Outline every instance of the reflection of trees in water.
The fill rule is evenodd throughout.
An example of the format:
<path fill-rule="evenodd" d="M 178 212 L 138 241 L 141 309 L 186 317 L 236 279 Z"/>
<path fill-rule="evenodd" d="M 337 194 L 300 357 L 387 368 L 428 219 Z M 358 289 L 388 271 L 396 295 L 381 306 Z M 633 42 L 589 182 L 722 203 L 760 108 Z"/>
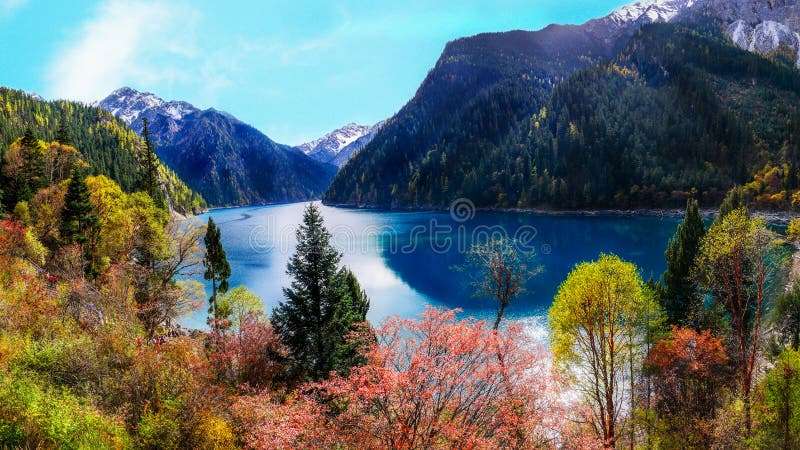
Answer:
<path fill-rule="evenodd" d="M 465 230 L 468 236 L 478 227 L 503 227 L 512 238 L 521 225 L 537 227 L 537 235 L 533 242 L 536 263 L 544 266 L 545 272 L 529 281 L 527 289 L 508 309 L 511 315 L 526 315 L 544 310 L 550 305 L 559 285 L 576 263 L 596 259 L 601 252 L 616 254 L 622 258 L 636 263 L 641 269 L 643 278 L 659 278 L 664 268 L 663 254 L 667 241 L 674 231 L 676 221 L 666 221 L 655 218 L 585 217 L 546 217 L 521 214 L 487 213 L 470 222 Z M 417 236 L 413 252 L 391 251 L 389 245 L 383 245 L 389 237 L 382 238 L 381 256 L 387 266 L 415 290 L 444 306 L 461 308 L 470 314 L 493 313 L 496 305 L 489 299 L 474 298 L 465 274 L 453 271 L 451 267 L 462 265 L 466 259 L 455 243 L 458 236 L 450 236 L 454 243 L 447 253 L 437 253 L 430 244 L 430 233 Z M 409 243 L 409 236 L 400 236 L 397 240 L 401 249 Z M 552 252 L 543 255 L 540 249 L 543 244 L 550 246 Z M 452 224 L 454 233 L 458 231 L 457 224 Z"/>

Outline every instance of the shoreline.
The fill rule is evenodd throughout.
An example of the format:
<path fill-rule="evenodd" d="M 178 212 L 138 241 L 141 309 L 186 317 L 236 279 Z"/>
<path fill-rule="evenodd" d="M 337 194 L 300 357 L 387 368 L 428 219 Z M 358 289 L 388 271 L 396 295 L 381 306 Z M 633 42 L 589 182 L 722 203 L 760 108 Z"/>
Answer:
<path fill-rule="evenodd" d="M 561 210 L 542 208 L 512 208 L 476 207 L 475 212 L 517 213 L 535 215 L 546 217 L 654 217 L 669 219 L 679 219 L 684 217 L 685 210 L 676 208 L 606 209 L 591 209 Z M 434 205 L 411 207 L 387 207 L 368 205 L 338 204 L 327 204 L 323 202 L 322 204 L 331 208 L 385 212 L 448 212 L 449 208 Z M 763 219 L 770 224 L 784 226 L 788 224 L 791 219 L 800 218 L 800 213 L 783 211 L 753 210 L 754 215 Z M 214 211 L 253 207 L 264 207 L 285 205 L 299 203 L 322 202 L 318 199 L 293 202 L 262 203 L 247 205 L 224 206 L 208 208 L 194 215 L 194 217 Z M 719 210 L 711 208 L 704 208 L 699 211 L 704 219 L 713 219 Z"/>
<path fill-rule="evenodd" d="M 671 208 L 662 209 L 652 208 L 630 209 L 595 209 L 559 210 L 543 208 L 512 208 L 476 207 L 474 211 L 483 212 L 504 212 L 518 213 L 542 216 L 558 217 L 656 217 L 674 219 L 684 218 L 685 209 Z M 387 212 L 446 212 L 450 209 L 438 206 L 402 207 L 394 207 L 390 208 L 378 206 L 370 206 L 346 204 L 325 204 L 325 206 L 344 209 L 382 211 Z M 800 218 L 800 213 L 781 211 L 759 210 L 750 210 L 752 214 L 763 219 L 770 224 L 787 225 L 791 219 Z M 704 219 L 713 219 L 718 214 L 718 209 L 704 208 L 699 211 Z"/>

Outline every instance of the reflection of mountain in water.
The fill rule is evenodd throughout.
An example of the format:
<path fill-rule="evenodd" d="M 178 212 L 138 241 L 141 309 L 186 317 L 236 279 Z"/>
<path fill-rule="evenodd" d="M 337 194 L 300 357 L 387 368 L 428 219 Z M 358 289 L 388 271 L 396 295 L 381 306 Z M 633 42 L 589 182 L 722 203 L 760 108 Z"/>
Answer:
<path fill-rule="evenodd" d="M 482 213 L 463 228 L 466 242 L 471 242 L 479 227 L 500 226 L 510 238 L 523 226 L 536 228 L 536 234 L 529 248 L 536 253 L 535 262 L 543 266 L 545 271 L 528 282 L 528 290 L 509 308 L 509 314 L 518 316 L 544 313 L 550 305 L 559 285 L 578 262 L 595 260 L 602 251 L 611 252 L 636 263 L 641 269 L 643 278 L 659 278 L 665 267 L 663 255 L 667 241 L 674 232 L 676 221 L 653 218 L 585 217 L 555 217 L 502 213 Z M 453 308 L 458 307 L 473 315 L 491 314 L 495 306 L 491 299 L 472 297 L 474 289 L 463 274 L 454 272 L 453 267 L 464 263 L 465 257 L 456 244 L 458 237 L 458 223 L 441 221 L 439 225 L 450 225 L 454 231 L 447 236 L 454 242 L 449 251 L 441 253 L 434 250 L 429 232 L 416 238 L 413 252 L 403 251 L 412 239 L 407 235 L 401 236 L 396 247 L 389 245 L 387 236 L 381 254 L 387 266 L 412 287 L 438 305 Z M 443 242 L 441 235 L 437 243 Z"/>

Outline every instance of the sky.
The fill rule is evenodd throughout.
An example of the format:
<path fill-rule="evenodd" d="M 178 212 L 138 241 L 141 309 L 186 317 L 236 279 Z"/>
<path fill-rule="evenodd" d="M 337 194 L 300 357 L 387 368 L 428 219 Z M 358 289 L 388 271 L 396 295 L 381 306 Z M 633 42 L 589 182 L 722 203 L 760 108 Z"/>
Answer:
<path fill-rule="evenodd" d="M 551 23 L 580 23 L 606 14 L 628 2 L 621 0 L 342 0 L 338 1 L 290 0 L 219 1 L 215 0 L 0 0 L 0 85 L 37 93 L 48 99 L 68 99 L 89 102 L 101 99 L 120 86 L 154 93 L 166 100 L 185 100 L 202 109 L 211 107 L 229 112 L 281 143 L 294 145 L 306 142 L 348 123 L 372 124 L 392 116 L 412 97 L 448 41 L 480 33 L 518 29 L 537 30 Z"/>

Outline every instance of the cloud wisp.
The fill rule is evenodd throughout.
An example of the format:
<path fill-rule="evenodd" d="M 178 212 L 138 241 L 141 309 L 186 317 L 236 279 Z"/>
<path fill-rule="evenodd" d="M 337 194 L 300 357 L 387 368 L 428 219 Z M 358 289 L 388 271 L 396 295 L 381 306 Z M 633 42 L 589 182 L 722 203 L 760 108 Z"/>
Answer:
<path fill-rule="evenodd" d="M 131 80 L 139 80 L 145 84 L 161 81 L 172 81 L 188 76 L 181 67 L 180 61 L 194 56 L 196 52 L 191 43 L 192 16 L 172 5 L 154 3 L 111 0 L 100 5 L 93 16 L 80 27 L 74 39 L 69 39 L 70 45 L 58 51 L 48 68 L 48 95 L 52 98 L 66 98 L 88 102 L 99 99 Z"/>

